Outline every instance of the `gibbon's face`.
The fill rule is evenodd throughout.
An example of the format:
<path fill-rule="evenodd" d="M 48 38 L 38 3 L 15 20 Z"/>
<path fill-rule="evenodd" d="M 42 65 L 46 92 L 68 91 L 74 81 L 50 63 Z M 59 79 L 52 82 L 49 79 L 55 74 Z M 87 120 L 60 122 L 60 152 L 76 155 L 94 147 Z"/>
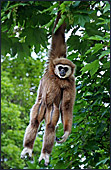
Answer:
<path fill-rule="evenodd" d="M 68 65 L 59 64 L 55 66 L 55 70 L 54 71 L 56 75 L 60 78 L 64 79 L 70 76 L 72 73 L 71 67 Z"/>

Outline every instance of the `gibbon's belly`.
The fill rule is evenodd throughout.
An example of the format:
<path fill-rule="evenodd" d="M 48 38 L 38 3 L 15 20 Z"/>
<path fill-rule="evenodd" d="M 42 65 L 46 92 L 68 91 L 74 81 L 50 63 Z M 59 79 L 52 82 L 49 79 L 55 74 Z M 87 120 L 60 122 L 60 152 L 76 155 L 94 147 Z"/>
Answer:
<path fill-rule="evenodd" d="M 45 77 L 42 82 L 42 97 L 44 102 L 45 100 L 46 105 L 52 105 L 54 103 L 58 106 L 60 102 L 61 95 L 61 91 L 59 85 L 58 87 L 58 83 L 57 85 L 53 79 L 50 81 L 49 77 L 46 81 Z"/>
<path fill-rule="evenodd" d="M 61 96 L 61 91 L 59 87 L 55 86 L 55 84 L 54 84 L 50 86 L 49 86 L 47 91 L 46 94 L 46 101 L 47 105 L 50 105 L 54 103 L 55 103 L 58 107 L 60 102 Z"/>

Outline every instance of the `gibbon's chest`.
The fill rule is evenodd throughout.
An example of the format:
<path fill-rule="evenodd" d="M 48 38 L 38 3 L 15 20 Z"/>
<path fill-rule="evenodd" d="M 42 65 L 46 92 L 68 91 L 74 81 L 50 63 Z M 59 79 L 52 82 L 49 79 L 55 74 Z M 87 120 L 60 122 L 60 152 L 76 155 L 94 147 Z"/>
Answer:
<path fill-rule="evenodd" d="M 47 101 L 46 103 L 50 105 L 54 102 L 57 105 L 59 105 L 61 99 L 62 93 L 62 91 L 68 88 L 73 89 L 74 85 L 74 79 L 70 80 L 72 79 L 61 79 L 54 75 L 49 75 L 51 76 L 47 75 L 49 76 L 44 76 L 42 84 L 43 88 L 42 91 L 43 89 L 43 94 L 45 101 Z"/>
<path fill-rule="evenodd" d="M 60 91 L 64 90 L 68 88 L 73 89 L 74 85 L 74 77 L 65 79 L 61 79 L 58 77 L 54 75 L 51 75 L 49 78 L 52 85 L 51 86 L 52 90 L 54 87 L 54 90 L 57 88 L 60 94 Z"/>

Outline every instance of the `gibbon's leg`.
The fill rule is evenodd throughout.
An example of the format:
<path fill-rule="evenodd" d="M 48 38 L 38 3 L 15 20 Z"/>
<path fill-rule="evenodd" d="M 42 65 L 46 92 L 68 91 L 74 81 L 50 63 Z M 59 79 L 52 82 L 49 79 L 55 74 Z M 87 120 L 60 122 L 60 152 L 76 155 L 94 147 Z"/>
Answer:
<path fill-rule="evenodd" d="M 62 105 L 61 103 L 62 110 L 61 114 L 62 118 L 62 120 L 64 127 L 64 134 L 61 138 L 63 139 L 59 141 L 58 140 L 55 142 L 60 143 L 61 143 L 65 142 L 69 135 L 71 131 L 72 126 L 73 114 L 73 107 L 74 101 L 75 95 L 74 97 L 74 92 L 70 93 L 69 92 L 68 90 L 64 90 L 63 94 Z"/>
<path fill-rule="evenodd" d="M 25 154 L 28 153 L 31 158 L 32 154 L 32 151 L 34 143 L 34 141 L 36 137 L 37 132 L 40 122 L 43 120 L 45 112 L 46 107 L 45 106 L 43 101 L 42 100 L 42 84 L 41 82 L 43 81 L 40 81 L 40 84 L 38 90 L 38 94 L 36 102 L 33 106 L 31 110 L 30 117 L 30 122 L 26 129 L 25 135 L 24 136 L 24 140 L 23 144 L 24 148 L 22 152 L 21 153 L 21 158 L 25 157 Z"/>
<path fill-rule="evenodd" d="M 30 115 L 30 122 L 26 129 L 25 135 L 24 136 L 24 140 L 23 144 L 24 148 L 21 154 L 21 158 L 25 157 L 25 154 L 28 153 L 31 158 L 32 154 L 32 151 L 33 147 L 37 132 L 40 122 L 43 120 L 45 112 L 45 106 L 42 102 L 41 100 L 39 101 L 33 105 Z"/>
<path fill-rule="evenodd" d="M 49 157 L 51 153 L 55 139 L 55 127 L 59 118 L 59 108 L 55 105 L 54 105 L 49 108 L 47 108 L 47 111 L 45 117 L 46 123 L 46 127 L 43 139 L 43 145 L 41 153 L 39 160 L 39 163 L 43 158 L 45 161 L 45 166 L 47 166 L 49 162 Z"/>

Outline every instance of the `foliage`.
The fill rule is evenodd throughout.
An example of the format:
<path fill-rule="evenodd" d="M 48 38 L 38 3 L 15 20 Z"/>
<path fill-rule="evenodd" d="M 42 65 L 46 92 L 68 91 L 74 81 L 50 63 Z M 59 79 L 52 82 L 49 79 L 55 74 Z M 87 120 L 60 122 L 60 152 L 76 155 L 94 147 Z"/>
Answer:
<path fill-rule="evenodd" d="M 24 59 L 24 61 L 16 60 L 17 59 L 10 60 L 10 57 L 7 56 L 3 58 L 2 67 L 1 87 L 2 85 L 1 93 L 2 97 L 1 106 L 2 104 L 1 127 L 2 134 L 1 141 L 2 147 L 1 151 L 2 161 L 1 159 L 3 169 L 5 168 L 7 169 L 11 167 L 12 168 L 16 168 L 21 169 L 25 166 L 25 162 L 22 160 L 20 158 L 21 149 L 23 144 L 23 138 L 26 127 L 28 125 L 29 119 L 29 115 L 30 109 L 36 98 L 36 94 L 37 86 L 39 82 L 39 79 L 35 79 L 36 76 L 40 76 L 43 65 L 44 64 L 39 61 L 41 60 L 34 60 L 33 58 L 29 58 L 28 61 Z M 41 146 L 40 138 L 39 140 L 38 138 L 37 145 L 39 151 L 40 151 L 39 147 Z M 30 71 L 33 70 L 33 72 Z"/>
<path fill-rule="evenodd" d="M 1 93 L 2 97 L 1 132 L 2 132 L 1 139 L 1 165 L 3 169 L 45 169 L 43 162 L 39 165 L 38 160 L 42 144 L 42 139 L 44 126 L 41 125 L 39 134 L 35 142 L 34 149 L 33 160 L 20 160 L 20 153 L 23 149 L 22 144 L 24 133 L 29 121 L 29 116 L 30 110 L 36 98 L 36 93 L 39 81 L 43 73 L 44 63 L 48 50 L 48 46 L 54 21 L 56 17 L 56 14 L 59 9 L 62 11 L 62 17 L 54 30 L 55 32 L 65 19 L 67 26 L 66 33 L 71 32 L 71 34 L 67 41 L 68 51 L 67 49 L 68 58 L 76 64 L 76 74 L 75 72 L 77 94 L 73 114 L 73 124 L 72 131 L 67 141 L 61 145 L 55 144 L 51 155 L 49 169 L 79 169 L 83 168 L 90 169 L 110 169 L 109 163 L 110 159 L 109 146 L 110 137 L 109 136 L 109 126 L 110 122 L 109 109 L 109 97 L 110 77 L 109 73 L 110 65 L 109 55 L 110 49 L 110 15 L 109 13 L 110 5 L 108 1 L 65 1 L 59 6 L 59 2 L 47 1 L 17 1 L 1 1 L 1 42 L 2 64 Z M 58 138 L 63 134 L 63 125 L 59 123 L 56 134 Z M 36 59 L 31 55 L 34 51 L 37 55 Z"/>

